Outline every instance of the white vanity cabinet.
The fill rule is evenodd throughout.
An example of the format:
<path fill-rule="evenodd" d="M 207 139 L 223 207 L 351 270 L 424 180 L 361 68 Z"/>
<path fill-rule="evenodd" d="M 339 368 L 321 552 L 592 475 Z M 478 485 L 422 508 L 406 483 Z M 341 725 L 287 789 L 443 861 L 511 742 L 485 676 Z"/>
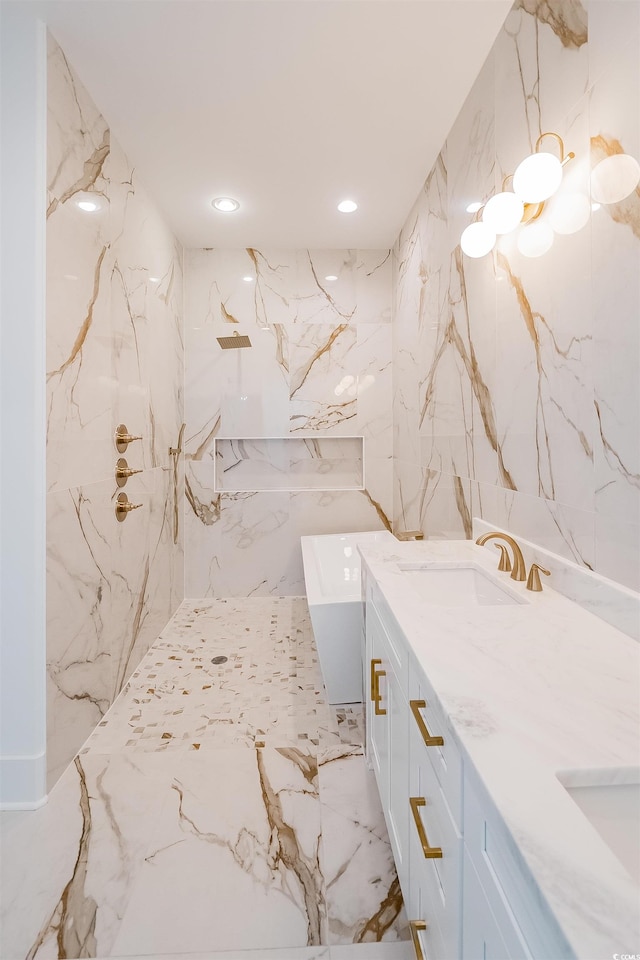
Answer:
<path fill-rule="evenodd" d="M 366 620 L 366 637 L 368 676 L 367 712 L 368 754 L 376 776 L 400 882 L 403 890 L 407 888 L 409 863 L 408 852 L 408 806 L 407 802 L 409 766 L 408 710 L 406 691 L 408 671 L 406 643 L 399 644 L 400 632 L 390 632 L 385 628 L 380 611 L 381 601 L 369 595 L 367 599 Z"/>
<path fill-rule="evenodd" d="M 557 925 L 540 899 L 511 837 L 499 817 L 472 764 L 464 756 L 451 726 L 439 705 L 427 674 L 412 653 L 376 584 L 368 578 L 366 588 L 367 755 L 375 773 L 418 960 L 548 960 L 553 957 L 568 960 L 574 955 Z"/>

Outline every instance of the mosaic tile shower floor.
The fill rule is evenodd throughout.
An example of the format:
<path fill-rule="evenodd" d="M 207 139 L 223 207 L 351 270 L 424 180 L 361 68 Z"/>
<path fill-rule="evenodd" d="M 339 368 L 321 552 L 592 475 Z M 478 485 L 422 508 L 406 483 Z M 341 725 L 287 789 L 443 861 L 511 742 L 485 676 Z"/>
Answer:
<path fill-rule="evenodd" d="M 306 601 L 302 597 L 185 601 L 39 811 L 3 817 L 3 911 L 0 956 L 5 960 L 65 957 L 266 958 L 273 960 L 390 960 L 411 955 L 397 877 L 376 788 L 364 761 L 361 705 L 330 707 L 326 702 Z"/>

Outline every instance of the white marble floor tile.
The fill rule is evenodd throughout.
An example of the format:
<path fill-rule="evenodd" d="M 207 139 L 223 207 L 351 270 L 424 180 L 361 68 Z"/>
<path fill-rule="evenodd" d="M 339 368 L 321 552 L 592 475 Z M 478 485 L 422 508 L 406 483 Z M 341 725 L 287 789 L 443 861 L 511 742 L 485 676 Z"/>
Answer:
<path fill-rule="evenodd" d="M 328 940 L 329 944 L 362 943 L 397 940 L 407 936 L 407 924 L 402 905 L 402 897 L 375 780 L 359 747 L 332 747 L 318 755 L 318 759 L 322 828 L 320 863 L 325 881 L 328 924 Z"/>
<path fill-rule="evenodd" d="M 0 957 L 13 960 L 81 957 L 211 958 L 263 960 L 330 960 L 330 947 L 342 944 L 370 948 L 354 957 L 377 960 L 377 938 L 392 941 L 406 934 L 393 862 L 375 786 L 364 764 L 363 705 L 327 705 L 305 598 L 186 601 L 142 661 L 125 688 L 38 812 L 3 816 L 3 913 L 0 919 Z"/>
<path fill-rule="evenodd" d="M 169 789 L 171 796 L 154 825 L 153 838 L 129 902 L 114 948 L 115 953 L 202 951 L 291 947 L 322 944 L 324 921 L 324 888 L 319 866 L 320 811 L 317 787 L 317 764 L 315 756 L 291 747 L 278 750 L 219 750 L 206 757 L 187 755 L 178 760 Z"/>
<path fill-rule="evenodd" d="M 4 958 L 92 957 L 110 950 L 136 875 L 148 845 L 150 832 L 161 803 L 160 785 L 164 776 L 154 757 L 140 764 L 136 757 L 90 755 L 74 760 L 52 792 L 46 805 L 28 815 L 2 842 L 2 914 L 0 926 L 0 955 Z"/>

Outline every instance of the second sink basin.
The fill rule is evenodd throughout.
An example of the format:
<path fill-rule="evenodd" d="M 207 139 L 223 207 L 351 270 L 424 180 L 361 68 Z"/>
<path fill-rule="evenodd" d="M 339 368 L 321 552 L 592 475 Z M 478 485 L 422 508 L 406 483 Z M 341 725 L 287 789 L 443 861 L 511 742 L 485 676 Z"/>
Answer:
<path fill-rule="evenodd" d="M 497 583 L 480 568 L 472 565 L 463 566 L 426 564 L 418 562 L 399 562 L 398 567 L 412 585 L 427 603 L 443 606 L 476 605 L 506 605 L 524 603 L 525 601 L 501 585 Z"/>

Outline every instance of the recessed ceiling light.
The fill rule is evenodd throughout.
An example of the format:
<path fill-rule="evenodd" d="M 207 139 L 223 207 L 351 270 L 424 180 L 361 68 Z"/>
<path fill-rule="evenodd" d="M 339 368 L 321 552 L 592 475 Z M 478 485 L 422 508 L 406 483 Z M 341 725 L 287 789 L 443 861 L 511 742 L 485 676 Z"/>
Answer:
<path fill-rule="evenodd" d="M 354 212 L 357 208 L 357 203 L 351 200 L 344 200 L 338 204 L 337 209 L 341 212 L 345 213 L 349 213 Z"/>
<path fill-rule="evenodd" d="M 245 282 L 249 283 L 253 282 L 253 277 L 251 276 L 245 276 L 241 279 Z"/>
<path fill-rule="evenodd" d="M 235 199 L 228 197 L 218 197 L 211 202 L 214 208 L 222 212 L 233 212 L 240 208 L 240 203 Z"/>
<path fill-rule="evenodd" d="M 477 201 L 479 202 L 471 202 L 466 208 L 467 213 L 475 213 L 481 209 L 484 203 Z"/>
<path fill-rule="evenodd" d="M 151 283 L 156 283 L 160 282 L 160 278 L 156 277 L 150 277 L 148 278 Z"/>
<path fill-rule="evenodd" d="M 339 278 L 335 275 L 329 275 L 324 278 L 324 279 L 329 282 L 333 282 L 337 280 Z"/>
<path fill-rule="evenodd" d="M 77 202 L 77 206 L 85 212 L 96 212 L 100 206 L 97 202 L 89 200 L 81 200 Z"/>

